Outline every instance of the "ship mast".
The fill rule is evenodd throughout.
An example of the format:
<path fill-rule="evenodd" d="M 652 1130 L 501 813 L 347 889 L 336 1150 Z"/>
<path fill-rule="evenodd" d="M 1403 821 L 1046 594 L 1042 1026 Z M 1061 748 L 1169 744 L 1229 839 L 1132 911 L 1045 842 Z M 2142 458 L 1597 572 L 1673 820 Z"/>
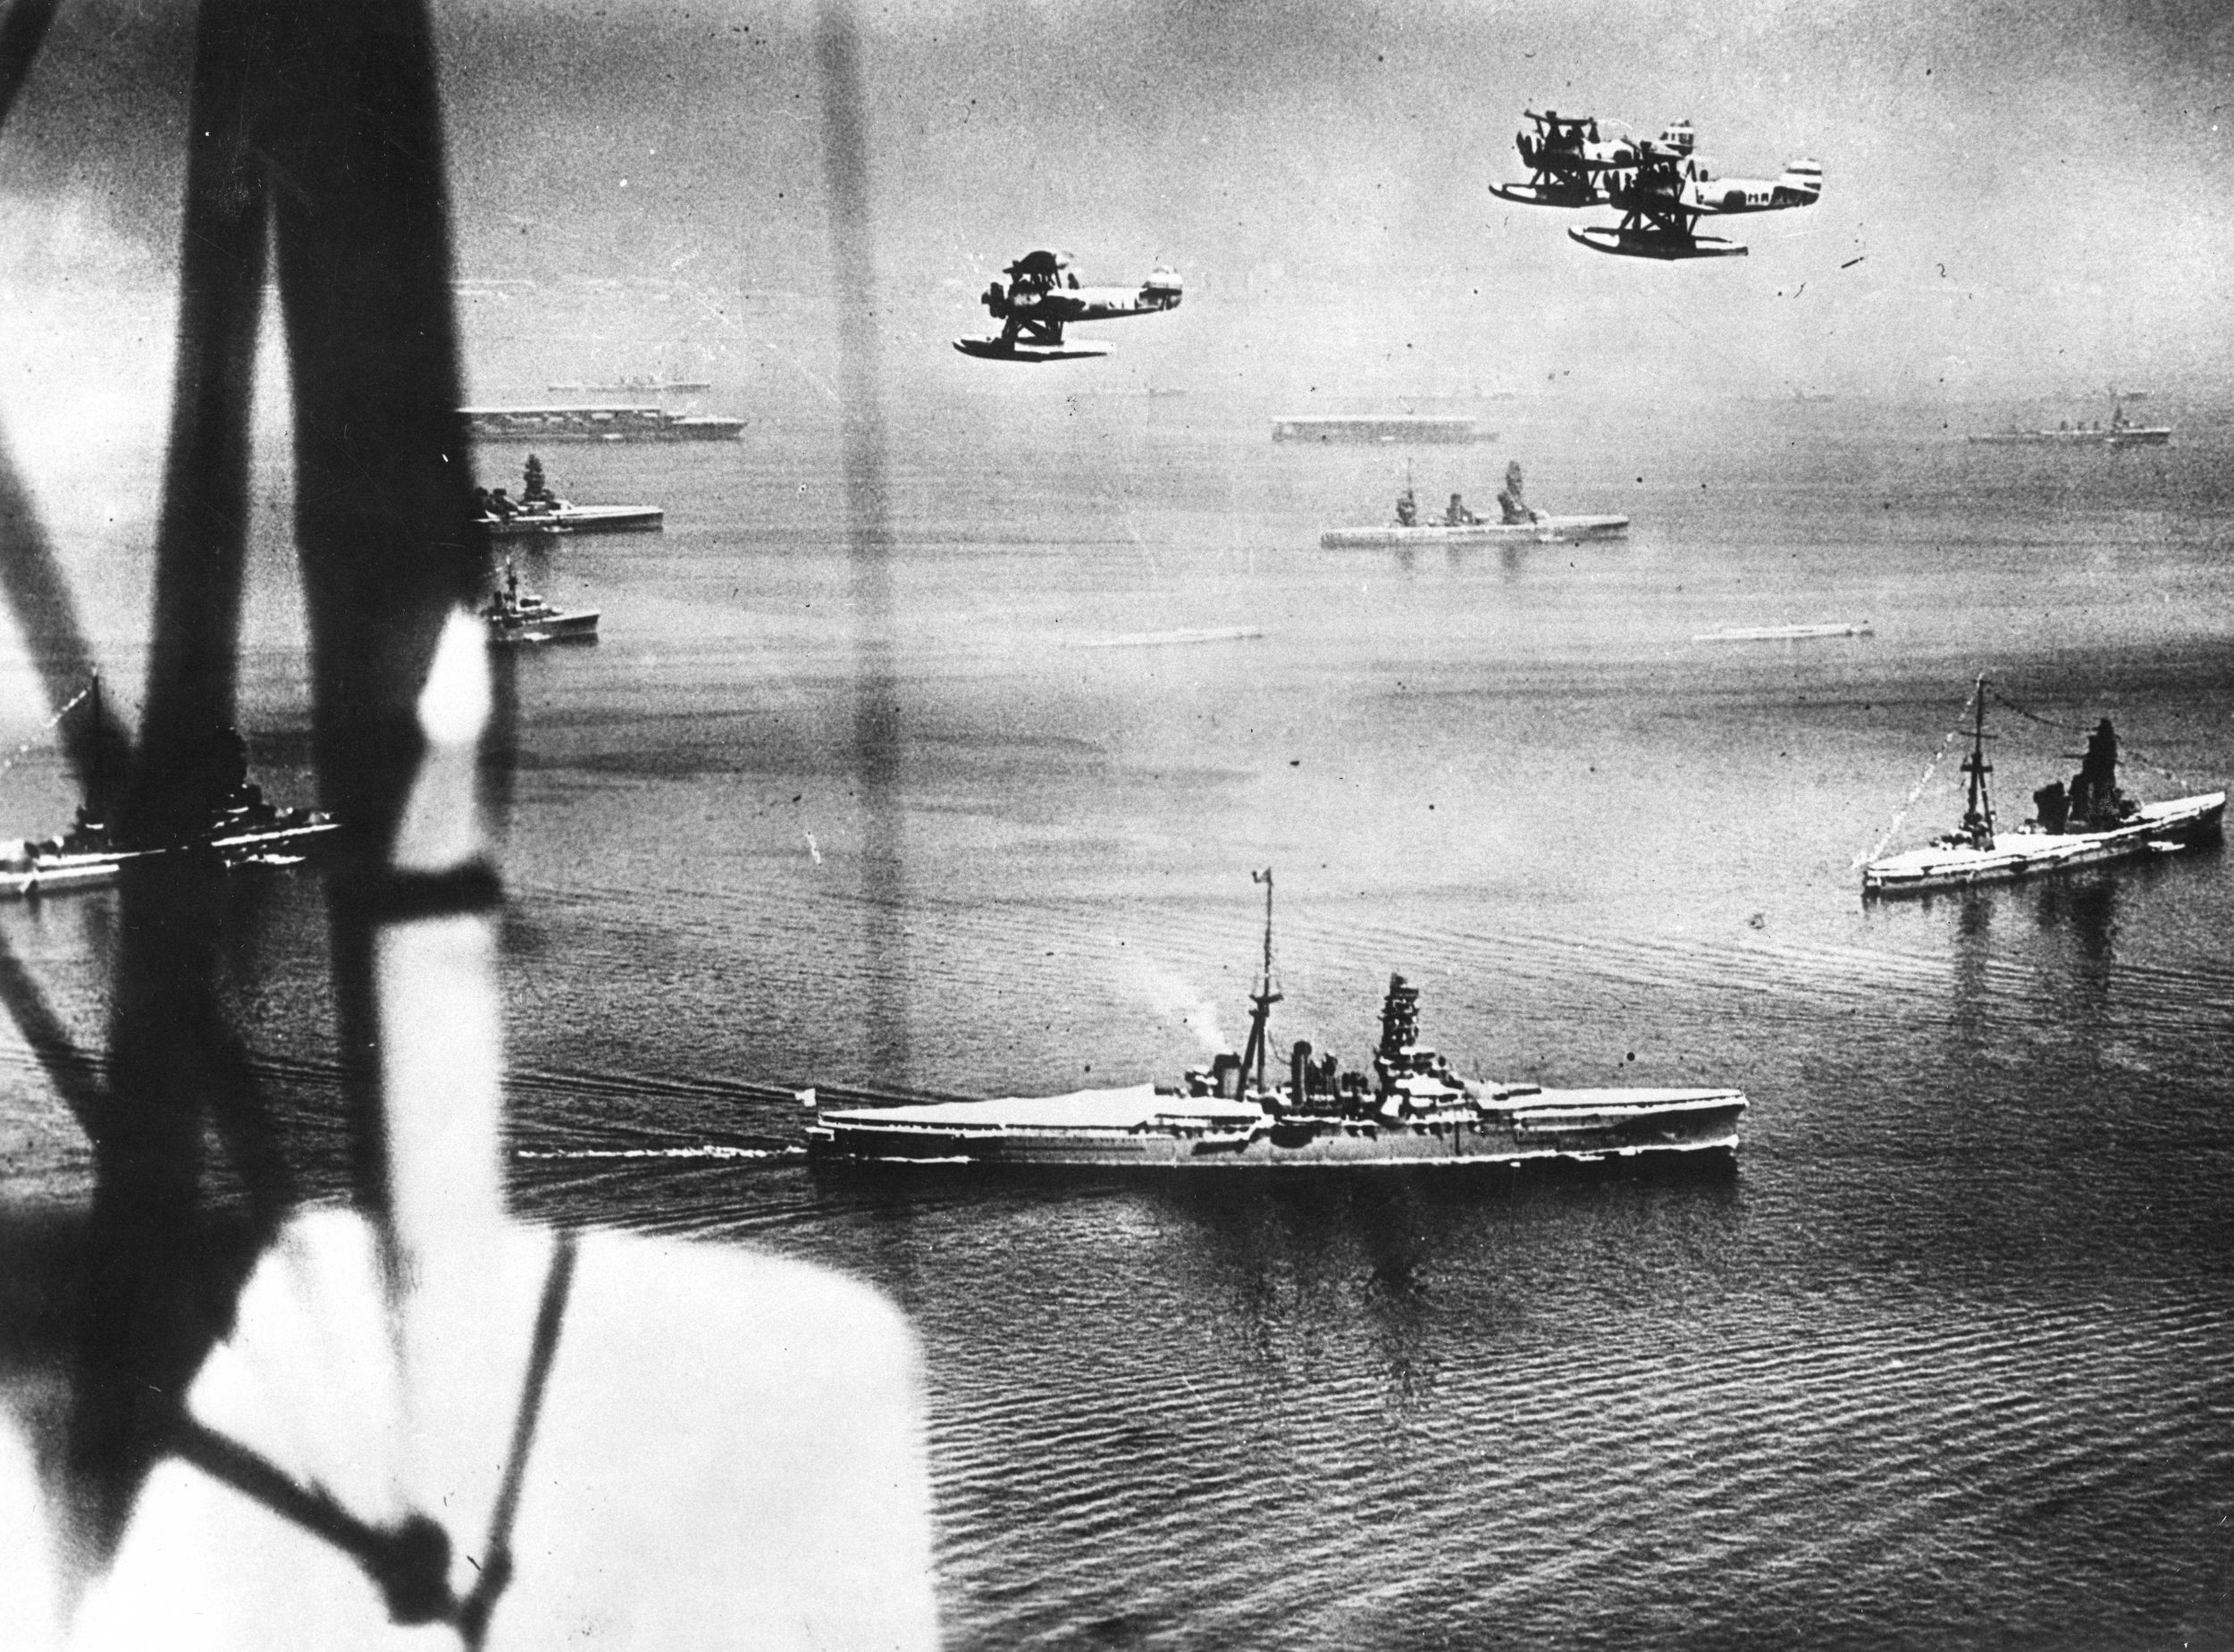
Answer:
<path fill-rule="evenodd" d="M 97 669 L 92 673 L 90 683 L 91 716 L 94 734 L 89 743 L 91 755 L 83 801 L 86 811 L 93 819 L 106 826 L 108 819 L 105 806 L 104 739 L 105 724 L 101 675 Z"/>
<path fill-rule="evenodd" d="M 1995 823 L 1987 776 L 1993 770 L 1986 757 L 1984 725 L 1987 677 L 1980 673 L 1975 688 L 1973 748 L 1961 767 L 1969 780 L 1969 798 L 1962 827 L 1976 847 L 1990 851 L 1995 847 Z"/>
<path fill-rule="evenodd" d="M 1252 881 L 1264 884 L 1265 890 L 1265 919 L 1263 972 L 1260 990 L 1250 997 L 1253 1005 L 1250 1032 L 1240 1062 L 1243 1074 L 1254 1072 L 1255 1086 L 1259 1094 L 1265 1092 L 1265 1065 L 1269 1044 L 1268 1029 L 1271 1006 L 1281 1000 L 1281 994 L 1275 989 L 1272 976 L 1272 869 L 1268 868 L 1260 872 L 1251 871 Z"/>

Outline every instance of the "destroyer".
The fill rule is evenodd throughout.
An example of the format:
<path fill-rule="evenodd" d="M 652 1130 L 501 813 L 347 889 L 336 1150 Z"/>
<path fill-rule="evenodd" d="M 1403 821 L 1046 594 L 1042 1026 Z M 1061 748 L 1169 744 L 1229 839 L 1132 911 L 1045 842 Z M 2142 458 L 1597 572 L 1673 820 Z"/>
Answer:
<path fill-rule="evenodd" d="M 1917 894 L 2031 876 L 2178 850 L 2219 838 L 2227 799 L 2224 790 L 2143 805 L 2127 797 L 2117 784 L 2118 740 L 2109 718 L 2103 719 L 2090 738 L 2082 766 L 2069 785 L 2054 781 L 2033 792 L 2036 816 L 2011 833 L 1998 833 L 1988 777 L 1994 769 L 1986 754 L 1985 706 L 1989 686 L 1982 675 L 1974 688 L 1971 749 L 1961 767 L 1968 783 L 1968 804 L 1960 827 L 1925 847 L 1869 860 L 1861 869 L 1864 898 Z"/>
<path fill-rule="evenodd" d="M 1422 521 L 1408 474 L 1404 492 L 1397 499 L 1393 525 L 1331 530 L 1321 535 L 1322 549 L 1431 546 L 1458 546 L 1522 542 L 1558 542 L 1617 538 L 1625 535 L 1631 519 L 1618 516 L 1549 516 L 1527 505 L 1522 496 L 1523 482 L 1519 463 L 1510 462 L 1499 498 L 1499 517 L 1492 522 L 1477 516 L 1466 506 L 1462 494 L 1453 493 L 1440 520 Z"/>
<path fill-rule="evenodd" d="M 1044 1097 L 913 1105 L 819 1113 L 809 1131 L 810 1152 L 823 1158 L 882 1161 L 955 1161 L 1000 1165 L 1176 1168 L 1403 1166 L 1515 1163 L 1533 1160 L 1602 1161 L 1652 1153 L 1734 1154 L 1747 1098 L 1737 1090 L 1615 1088 L 1557 1091 L 1533 1085 L 1470 1082 L 1418 1038 L 1416 987 L 1392 975 L 1382 1007 L 1380 1040 L 1368 1072 L 1347 1071 L 1304 1041 L 1291 1046 L 1284 1084 L 1267 1073 L 1270 1008 L 1279 1001 L 1271 963 L 1272 876 L 1267 870 L 1264 968 L 1244 1051 L 1222 1052 L 1173 1090 L 1145 1085 Z"/>

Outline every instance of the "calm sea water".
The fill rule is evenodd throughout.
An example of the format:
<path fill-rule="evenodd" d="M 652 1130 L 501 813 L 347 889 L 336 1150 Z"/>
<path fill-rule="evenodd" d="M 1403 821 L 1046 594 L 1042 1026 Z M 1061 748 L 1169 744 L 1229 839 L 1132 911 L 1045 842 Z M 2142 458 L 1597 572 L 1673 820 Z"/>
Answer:
<path fill-rule="evenodd" d="M 2197 418 L 2166 451 L 2065 456 L 1967 449 L 1933 420 L 1825 404 L 1718 408 L 1711 423 L 1532 401 L 1482 406 L 1502 440 L 1409 455 L 1421 496 L 1490 499 L 1512 454 L 1546 508 L 1631 513 L 1626 543 L 1404 556 L 1316 549 L 1322 527 L 1380 520 L 1404 478 L 1401 451 L 1274 446 L 1261 408 L 1003 387 L 893 409 L 894 662 L 903 707 L 897 889 L 868 876 L 852 727 L 862 647 L 829 429 L 812 418 L 760 423 L 739 449 L 557 449 L 542 456 L 564 493 L 668 507 L 663 536 L 570 541 L 522 566 L 550 597 L 604 609 L 600 644 L 524 658 L 507 955 L 517 1197 L 533 1212 L 771 1246 L 873 1279 L 914 1317 L 929 1363 L 944 1608 L 953 1647 L 2170 1646 L 2234 1627 L 2234 1109 L 2230 879 L 2216 851 L 1931 903 L 1862 907 L 1854 871 L 1957 718 L 1978 671 L 2053 725 L 2116 719 L 2143 796 L 2171 796 L 2234 776 L 2234 438 Z M 789 1086 L 881 1095 L 1026 1093 L 1164 1077 L 1242 1030 L 1265 864 L 1278 872 L 1279 1036 L 1363 1057 L 1388 972 L 1421 981 L 1427 1035 L 1474 1072 L 1553 1081 L 1734 1084 L 1754 1098 L 1734 1171 L 1027 1184 L 811 1170 Z M 234 995 L 315 1182 L 340 1153 L 315 886 L 286 874 L 238 881 Z M 296 620 L 275 480 L 252 620 L 252 744 L 274 792 L 307 788 Z M 88 1040 L 100 1033 L 113 908 L 100 896 L 0 913 L 8 939 Z M 83 1170 L 66 1125 L 9 1043 L 13 1184 L 69 1198 Z M 2003 814 L 2075 765 L 2080 735 L 1998 713 Z M 122 532 L 71 542 L 124 657 L 139 604 Z M 1 783 L 24 831 L 67 811 L 68 787 L 36 751 Z M 1802 644 L 1698 643 L 1726 626 L 1869 621 L 1872 636 Z M 1905 821 L 1903 843 L 1953 821 L 1952 757 Z M 1088 646 L 1185 628 L 1263 633 L 1196 645 Z"/>

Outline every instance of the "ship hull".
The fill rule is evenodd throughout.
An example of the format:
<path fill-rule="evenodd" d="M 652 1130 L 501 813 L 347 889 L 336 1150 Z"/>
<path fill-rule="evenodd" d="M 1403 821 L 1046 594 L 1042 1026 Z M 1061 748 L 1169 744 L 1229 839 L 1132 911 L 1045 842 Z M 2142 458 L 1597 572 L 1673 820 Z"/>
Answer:
<path fill-rule="evenodd" d="M 2025 831 L 2003 837 L 1993 850 L 1952 847 L 1926 848 L 1872 862 L 1862 869 L 1864 898 L 1898 898 L 2012 881 L 2145 857 L 2152 854 L 2216 842 L 2221 837 L 2226 793 L 2221 792 L 2144 806 L 2131 824 L 2110 831 L 2054 834 Z"/>
<path fill-rule="evenodd" d="M 470 434 L 482 441 L 657 441 L 733 440 L 741 439 L 746 423 L 743 419 L 718 415 L 676 414 L 656 407 L 606 407 L 468 408 L 460 410 Z"/>
<path fill-rule="evenodd" d="M 483 517 L 483 527 L 491 539 L 522 538 L 547 532 L 582 534 L 662 531 L 665 513 L 660 507 L 636 506 L 564 506 L 550 511 L 526 511 L 507 518 Z"/>
<path fill-rule="evenodd" d="M 1519 543 L 1567 542 L 1625 537 L 1631 519 L 1617 516 L 1546 516 L 1526 524 L 1431 524 L 1331 530 L 1322 534 L 1321 549 L 1356 549 L 1451 547 Z"/>
<path fill-rule="evenodd" d="M 1732 1091 L 1605 1092 L 1541 1093 L 1535 1104 L 1518 1109 L 1488 1108 L 1476 1116 L 1395 1121 L 1317 1115 L 1269 1115 L 1255 1120 L 1168 1120 L 1151 1115 L 1130 1125 L 1109 1120 L 1072 1124 L 1035 1115 L 1029 1102 L 967 1103 L 823 1115 L 810 1131 L 810 1153 L 819 1159 L 854 1162 L 1188 1170 L 1508 1165 L 1537 1161 L 1596 1161 L 1664 1154 L 1734 1155 L 1747 1098 Z"/>
<path fill-rule="evenodd" d="M 2168 445 L 2171 428 L 2129 426 L 2113 430 L 2005 432 L 1972 434 L 1966 439 L 1973 445 L 2110 447 L 2114 449 Z"/>
<path fill-rule="evenodd" d="M 596 642 L 600 611 L 579 611 L 552 615 L 530 620 L 510 621 L 490 620 L 489 626 L 491 642 L 502 646 L 524 646 Z"/>
<path fill-rule="evenodd" d="M 117 851 L 113 853 L 35 857 L 28 867 L 13 864 L 0 869 L 0 899 L 36 900 L 46 896 L 113 886 L 118 880 L 124 863 L 169 854 L 205 851 L 216 853 L 230 867 L 275 860 L 289 862 L 306 857 L 341 828 L 336 821 L 316 819 L 298 825 L 221 832 L 203 841 L 178 848 Z"/>

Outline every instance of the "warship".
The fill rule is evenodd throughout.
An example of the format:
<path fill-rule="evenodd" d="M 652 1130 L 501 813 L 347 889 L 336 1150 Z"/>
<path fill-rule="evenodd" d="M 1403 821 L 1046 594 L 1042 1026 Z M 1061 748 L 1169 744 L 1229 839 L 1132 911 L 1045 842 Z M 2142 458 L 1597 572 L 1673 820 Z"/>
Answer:
<path fill-rule="evenodd" d="M 615 405 L 460 408 L 470 435 L 486 440 L 589 440 L 612 442 L 739 440 L 745 429 L 744 420 L 730 416 L 676 412 L 654 406 Z"/>
<path fill-rule="evenodd" d="M 193 853 L 215 855 L 228 868 L 246 865 L 287 865 L 300 861 L 340 829 L 340 823 L 320 810 L 280 808 L 265 801 L 260 786 L 247 777 L 245 742 L 231 728 L 219 731 L 211 747 L 219 783 L 206 816 L 196 828 L 151 841 L 135 838 L 111 823 L 105 778 L 97 770 L 88 776 L 85 796 L 69 829 L 46 838 L 0 843 L 0 898 L 34 900 L 46 895 L 113 885 L 127 863 L 157 857 Z M 98 676 L 80 699 L 88 700 L 97 727 L 102 717 Z"/>
<path fill-rule="evenodd" d="M 595 642 L 600 615 L 599 610 L 562 610 L 520 585 L 517 570 L 508 565 L 504 586 L 493 592 L 479 612 L 491 643 L 505 646 L 531 645 L 560 642 Z"/>
<path fill-rule="evenodd" d="M 2018 428 L 1969 435 L 1966 440 L 1974 445 L 2126 448 L 2168 445 L 2172 432 L 2170 426 L 2136 423 L 2126 418 L 2124 402 L 2142 398 L 2146 392 L 2129 391 L 2113 397 L 2112 416 L 2107 424 L 2095 422 L 2075 423 L 2065 422 L 2052 430 Z"/>
<path fill-rule="evenodd" d="M 2128 797 L 2117 784 L 2118 741 L 2111 721 L 2104 717 L 2091 736 L 2080 769 L 2069 784 L 2053 781 L 2034 792 L 2035 816 L 2010 833 L 1998 831 L 1989 778 L 1994 767 L 1986 756 L 1985 715 L 1988 680 L 1981 674 L 1974 689 L 1971 750 L 1961 766 L 1968 787 L 1966 809 L 1960 827 L 1921 848 L 1868 860 L 1861 869 L 1864 899 L 1923 894 L 2171 852 L 2219 840 L 2227 796 L 2223 790 L 2155 803 L 2141 803 Z"/>
<path fill-rule="evenodd" d="M 628 532 L 655 532 L 663 529 L 665 513 L 658 507 L 634 505 L 584 506 L 559 498 L 550 490 L 538 456 L 531 452 L 525 465 L 523 493 L 515 500 L 502 489 L 475 489 L 478 521 L 491 540 L 550 534 L 580 534 Z"/>
<path fill-rule="evenodd" d="M 1653 1154 L 1734 1155 L 1748 1098 L 1736 1089 L 1608 1087 L 1566 1090 L 1463 1078 L 1418 1036 L 1418 988 L 1392 974 L 1381 1007 L 1379 1041 L 1367 1071 L 1348 1071 L 1304 1040 L 1292 1044 L 1283 1077 L 1269 1064 L 1271 1007 L 1281 1001 L 1272 969 L 1272 875 L 1253 874 L 1266 888 L 1264 970 L 1244 1050 L 1222 1052 L 1170 1089 L 1148 1084 L 1049 1095 L 817 1111 L 807 1134 L 810 1155 L 827 1161 L 1046 1167 L 1149 1167 L 1162 1170 L 1508 1165 L 1532 1161 L 1600 1161 Z"/>
<path fill-rule="evenodd" d="M 1463 495 L 1454 492 L 1440 521 L 1422 521 L 1408 472 L 1404 491 L 1396 500 L 1394 524 L 1381 526 L 1328 530 L 1321 535 L 1321 549 L 1416 548 L 1425 546 L 1461 547 L 1502 543 L 1550 543 L 1625 537 L 1631 519 L 1622 516 L 1553 516 L 1536 510 L 1524 500 L 1521 465 L 1516 461 L 1508 464 L 1504 484 L 1498 497 L 1500 516 L 1495 522 L 1479 517 L 1465 505 Z"/>
<path fill-rule="evenodd" d="M 1414 443 L 1443 444 L 1495 440 L 1499 433 L 1469 416 L 1384 415 L 1313 415 L 1284 417 L 1272 422 L 1272 440 L 1281 442 L 1297 441 L 1324 443 Z"/>

